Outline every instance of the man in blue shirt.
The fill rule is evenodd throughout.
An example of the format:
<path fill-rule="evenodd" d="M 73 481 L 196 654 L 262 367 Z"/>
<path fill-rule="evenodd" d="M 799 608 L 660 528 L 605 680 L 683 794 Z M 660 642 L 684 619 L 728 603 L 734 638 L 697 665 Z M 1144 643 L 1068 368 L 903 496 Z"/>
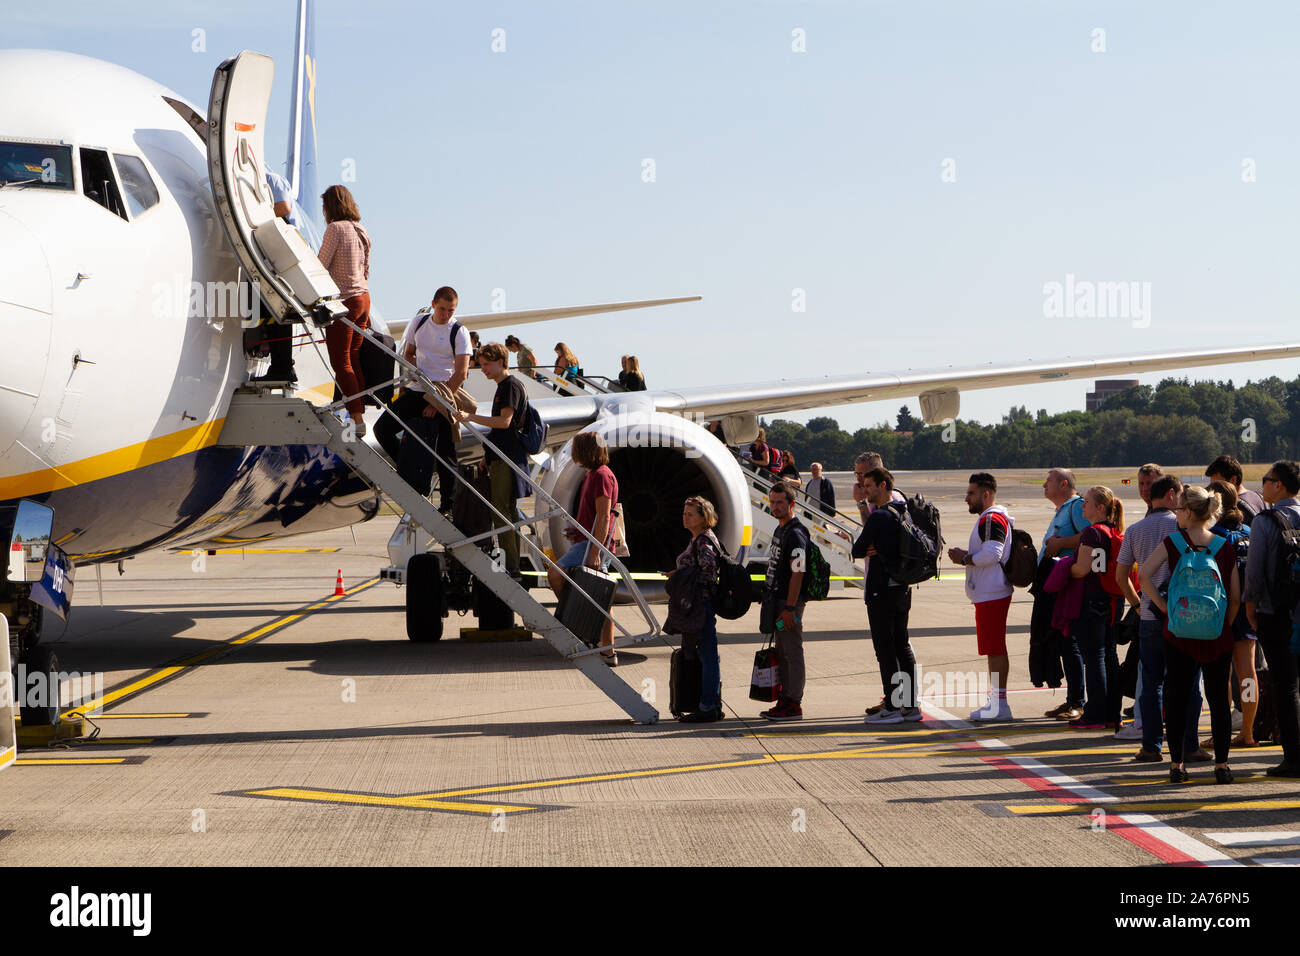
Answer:
<path fill-rule="evenodd" d="M 1031 679 L 1035 685 L 1059 686 L 1062 673 L 1067 687 L 1066 700 L 1044 715 L 1065 720 L 1075 719 L 1082 714 L 1084 688 L 1082 655 L 1077 645 L 1050 625 L 1057 595 L 1043 591 L 1043 584 L 1056 556 L 1067 558 L 1074 554 L 1081 532 L 1090 525 L 1083 517 L 1083 498 L 1077 492 L 1073 472 L 1065 468 L 1051 468 L 1043 482 L 1044 496 L 1057 507 L 1040 548 L 1038 575 L 1032 589 L 1034 604 L 1031 616 L 1031 640 L 1030 661 Z"/>

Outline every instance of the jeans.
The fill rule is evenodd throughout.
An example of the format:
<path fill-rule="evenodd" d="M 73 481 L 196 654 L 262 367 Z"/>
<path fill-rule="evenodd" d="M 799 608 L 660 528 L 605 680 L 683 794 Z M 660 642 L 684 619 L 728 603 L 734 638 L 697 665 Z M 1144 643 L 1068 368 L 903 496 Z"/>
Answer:
<path fill-rule="evenodd" d="M 720 662 L 716 626 L 716 619 L 711 602 L 706 599 L 706 614 L 705 623 L 701 631 L 693 634 L 682 635 L 682 650 L 693 650 L 701 665 L 701 688 L 699 706 L 700 711 L 718 710 L 721 706 L 721 689 Z"/>
<path fill-rule="evenodd" d="M 908 620 L 911 604 L 911 589 L 907 587 L 885 587 L 878 596 L 868 600 L 867 607 L 871 637 L 880 671 L 887 706 L 894 709 L 915 707 L 918 691 L 916 686 L 915 657 L 908 638 Z"/>
<path fill-rule="evenodd" d="M 1165 721 L 1163 714 L 1163 688 L 1166 670 L 1166 643 L 1163 636 L 1163 622 L 1143 619 L 1139 624 L 1140 686 L 1137 707 L 1142 717 L 1143 749 L 1160 752 L 1162 746 Z M 1187 701 L 1184 728 L 1184 751 L 1195 752 L 1198 748 L 1197 736 L 1202 700 L 1197 681 L 1193 686 Z"/>
<path fill-rule="evenodd" d="M 1076 627 L 1071 629 L 1071 634 L 1061 636 L 1061 653 L 1062 667 L 1066 683 L 1066 703 L 1071 707 L 1083 708 L 1085 699 L 1085 665 L 1083 651 L 1080 645 Z"/>
<path fill-rule="evenodd" d="M 418 494 L 428 497 L 436 459 L 419 442 L 416 436 L 425 441 L 443 460 L 436 462 L 440 491 L 440 510 L 450 510 L 454 498 L 456 479 L 451 463 L 455 461 L 456 451 L 452 438 L 450 420 L 441 412 L 431 417 L 424 416 L 424 409 L 430 407 L 423 393 L 406 391 L 393 404 L 393 410 L 404 423 L 405 434 L 402 440 L 397 461 L 397 472 Z"/>
<path fill-rule="evenodd" d="M 1194 753 L 1200 749 L 1196 723 L 1187 724 L 1190 716 L 1185 699 L 1190 695 L 1200 696 L 1198 688 L 1202 668 L 1204 672 L 1206 696 L 1211 712 L 1211 723 L 1216 763 L 1226 763 L 1232 736 L 1229 679 L 1232 657 L 1230 650 L 1215 660 L 1203 664 L 1170 643 L 1166 648 L 1167 684 L 1165 696 L 1168 703 L 1167 728 L 1171 761 L 1180 764 L 1188 753 Z M 1196 718 L 1200 719 L 1198 706 Z"/>
<path fill-rule="evenodd" d="M 1070 631 L 1076 638 L 1082 655 L 1085 672 L 1086 700 L 1081 722 L 1087 724 L 1117 723 L 1118 717 L 1118 660 L 1115 649 L 1115 639 L 1113 623 L 1113 598 L 1105 593 L 1085 596 L 1081 615 L 1074 623 Z"/>
<path fill-rule="evenodd" d="M 1300 699 L 1298 695 L 1297 656 L 1291 652 L 1289 645 L 1293 617 L 1289 614 L 1268 614 L 1260 612 L 1257 616 L 1259 641 L 1266 659 L 1273 691 L 1284 762 L 1292 766 L 1300 767 Z"/>

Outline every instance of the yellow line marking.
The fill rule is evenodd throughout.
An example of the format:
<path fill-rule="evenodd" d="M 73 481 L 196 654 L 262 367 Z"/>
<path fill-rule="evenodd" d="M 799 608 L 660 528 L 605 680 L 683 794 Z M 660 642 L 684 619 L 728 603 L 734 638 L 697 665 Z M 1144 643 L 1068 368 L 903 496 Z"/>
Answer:
<path fill-rule="evenodd" d="M 335 553 L 341 551 L 341 547 L 322 547 L 316 548 L 302 547 L 294 548 L 288 547 L 278 548 L 233 547 L 229 548 L 207 549 L 194 548 L 173 552 L 176 555 L 189 557 L 194 550 L 205 550 L 209 553 L 222 554 L 320 554 Z"/>
<path fill-rule="evenodd" d="M 104 714 L 96 715 L 92 718 L 97 721 L 108 719 L 150 719 L 173 718 L 185 718 L 191 715 L 188 713 L 140 713 L 138 714 Z"/>
<path fill-rule="evenodd" d="M 12 762 L 16 755 L 16 746 L 11 746 L 0 753 L 0 769 Z"/>
<path fill-rule="evenodd" d="M 128 758 L 120 757 L 104 758 L 20 758 L 15 761 L 15 765 L 29 766 L 44 765 L 73 765 L 96 764 L 121 764 Z"/>
<path fill-rule="evenodd" d="M 284 799 L 408 808 L 457 811 L 489 814 L 499 810 L 510 813 L 539 809 L 535 807 L 513 805 L 495 805 L 434 800 L 422 795 L 391 796 L 316 790 L 296 788 L 273 788 L 264 790 L 245 791 L 246 795 L 273 797 Z"/>
<path fill-rule="evenodd" d="M 1111 813 L 1140 813 L 1183 812 L 1193 810 L 1220 811 L 1225 810 L 1283 810 L 1300 809 L 1300 799 L 1285 800 L 1265 799 L 1236 801 L 1169 801 L 1120 803 L 1100 802 L 1087 802 L 1066 804 L 1006 806 L 1007 811 L 1020 815 L 1036 815 L 1089 812 L 1099 806 Z"/>
<path fill-rule="evenodd" d="M 1182 786 L 1178 784 L 1172 784 L 1168 779 L 1168 775 L 1157 764 L 1160 774 L 1147 778 L 1121 777 L 1110 778 L 1110 784 L 1116 786 Z M 1293 783 L 1293 779 L 1269 777 L 1263 773 L 1234 773 L 1234 779 L 1235 783 L 1259 783 L 1280 784 Z M 1185 785 L 1210 785 L 1216 783 L 1211 776 L 1192 778 Z"/>
<path fill-rule="evenodd" d="M 309 614 L 341 599 L 376 585 L 380 579 L 376 577 L 350 589 L 341 596 L 331 596 L 299 612 L 280 618 L 246 635 L 224 642 L 184 660 L 178 664 L 166 667 L 71 710 L 61 716 L 66 717 L 72 714 L 95 716 L 93 712 L 141 692 L 186 670 L 201 664 L 233 647 L 242 645 L 285 627 Z"/>

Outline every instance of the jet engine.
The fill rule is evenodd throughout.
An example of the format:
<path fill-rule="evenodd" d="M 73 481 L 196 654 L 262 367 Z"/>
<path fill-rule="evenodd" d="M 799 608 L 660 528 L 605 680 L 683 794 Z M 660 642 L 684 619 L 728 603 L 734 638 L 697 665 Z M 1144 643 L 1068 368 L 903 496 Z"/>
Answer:
<path fill-rule="evenodd" d="M 647 410 L 604 415 L 582 431 L 600 432 L 610 450 L 610 467 L 619 481 L 620 505 L 631 555 L 623 561 L 631 571 L 665 572 L 673 568 L 678 554 L 685 548 L 690 536 L 682 524 L 683 501 L 693 494 L 712 501 L 720 518 L 715 534 L 733 557 L 744 559 L 739 550 L 751 541 L 752 525 L 749 486 L 740 466 L 726 446 L 700 425 L 678 416 Z M 571 441 L 553 456 L 543 486 L 570 515 L 577 517 L 579 494 L 586 470 L 573 460 Z M 558 555 L 569 545 L 562 534 L 566 521 L 553 517 L 548 524 L 549 538 Z"/>

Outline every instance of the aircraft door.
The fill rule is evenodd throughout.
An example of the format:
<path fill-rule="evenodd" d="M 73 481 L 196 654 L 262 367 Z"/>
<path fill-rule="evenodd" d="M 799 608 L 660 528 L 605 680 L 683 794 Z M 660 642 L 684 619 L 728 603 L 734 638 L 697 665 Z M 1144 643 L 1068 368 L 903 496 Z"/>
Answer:
<path fill-rule="evenodd" d="M 275 216 L 263 158 L 266 118 L 274 71 L 272 58 L 247 50 L 221 64 L 215 72 L 210 98 L 208 150 L 212 189 L 224 228 L 241 265 L 258 282 L 259 292 L 275 314 L 285 320 L 304 321 L 309 318 L 321 325 L 346 313 L 338 289 L 312 249 L 294 228 Z"/>
<path fill-rule="evenodd" d="M 5 251 L 0 267 L 0 339 L 6 343 L 7 356 L 0 366 L 0 435 L 6 440 L 0 443 L 0 454 L 5 453 L 22 434 L 34 411 L 42 386 L 49 358 L 53 305 L 51 271 L 40 241 L 36 234 L 15 218 L 0 210 L 0 245 Z"/>

